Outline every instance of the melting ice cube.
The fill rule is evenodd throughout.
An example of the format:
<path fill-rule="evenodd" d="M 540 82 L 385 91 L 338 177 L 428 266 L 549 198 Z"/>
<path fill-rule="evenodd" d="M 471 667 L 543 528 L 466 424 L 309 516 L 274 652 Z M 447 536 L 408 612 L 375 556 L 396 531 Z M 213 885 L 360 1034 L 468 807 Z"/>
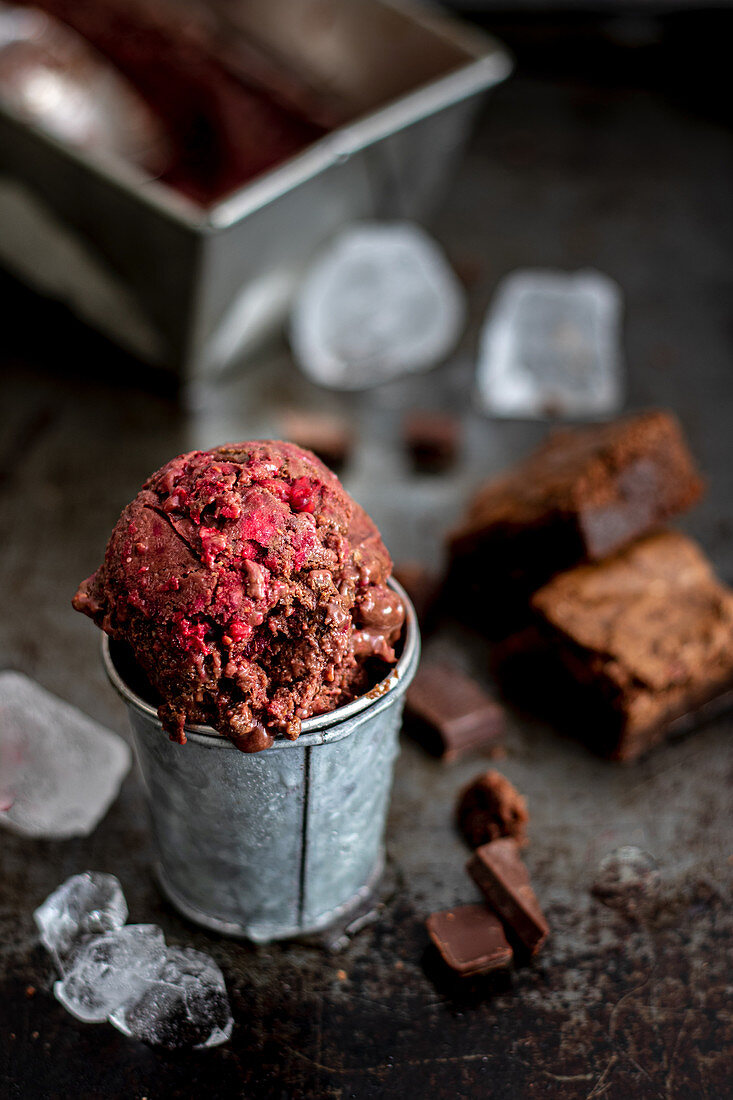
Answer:
<path fill-rule="evenodd" d="M 576 417 L 602 417 L 617 412 L 622 402 L 622 373 L 619 332 L 622 303 L 621 289 L 610 277 L 588 269 L 571 274 L 552 271 L 528 270 L 513 273 L 500 282 L 481 335 L 477 380 L 480 397 L 487 411 L 498 416 L 525 418 Z"/>
<path fill-rule="evenodd" d="M 651 854 L 635 846 L 627 845 L 619 848 L 607 854 L 600 863 L 598 873 L 592 887 L 592 893 L 608 906 L 624 913 L 628 916 L 635 916 L 647 903 L 651 902 L 660 884 L 660 877 L 657 862 Z"/>
<path fill-rule="evenodd" d="M 54 992 L 57 999 L 75 1017 L 86 1022 L 102 1022 L 123 1004 L 138 997 L 148 982 L 153 982 L 164 967 L 166 949 L 162 931 L 156 925 L 128 925 L 119 929 L 87 940 L 73 956 L 71 967 L 62 980 L 55 983 Z"/>
<path fill-rule="evenodd" d="M 225 983 L 219 967 L 209 956 L 193 949 L 168 947 L 162 970 L 154 981 L 146 986 L 137 1000 L 129 1000 L 110 1016 L 110 1022 L 124 1034 L 151 1044 L 173 1049 L 186 1046 L 201 1048 L 220 1045 L 230 1037 L 233 1024 Z"/>
<path fill-rule="evenodd" d="M 86 937 L 120 929 L 124 925 L 128 915 L 128 907 L 119 881 L 114 875 L 88 871 L 73 876 L 54 891 L 34 913 L 34 920 L 41 934 L 41 942 L 54 956 L 61 970 L 65 969 L 66 960 Z"/>
<path fill-rule="evenodd" d="M 357 225 L 344 231 L 328 246 L 306 276 L 296 300 L 291 325 L 291 345 L 301 367 L 314 382 L 338 389 L 361 389 L 437 365 L 455 346 L 465 322 L 465 299 L 461 286 L 437 244 L 416 224 L 398 222 Z"/>
<path fill-rule="evenodd" d="M 153 924 L 125 925 L 127 905 L 118 880 L 112 875 L 86 871 L 67 880 L 33 913 L 43 943 L 53 955 L 63 976 L 53 987 L 57 999 L 72 1015 L 85 1022 L 109 1021 L 126 1036 L 171 1049 L 188 1046 L 200 1048 L 218 1046 L 230 1037 L 233 1023 L 225 982 L 219 967 L 208 955 L 190 948 L 166 947 L 162 930 Z"/>
<path fill-rule="evenodd" d="M 130 749 L 121 738 L 100 726 L 20 673 L 0 671 L 0 762 L 4 766 L 0 795 L 0 823 L 25 836 L 59 839 L 91 833 L 114 800 L 131 763 Z"/>

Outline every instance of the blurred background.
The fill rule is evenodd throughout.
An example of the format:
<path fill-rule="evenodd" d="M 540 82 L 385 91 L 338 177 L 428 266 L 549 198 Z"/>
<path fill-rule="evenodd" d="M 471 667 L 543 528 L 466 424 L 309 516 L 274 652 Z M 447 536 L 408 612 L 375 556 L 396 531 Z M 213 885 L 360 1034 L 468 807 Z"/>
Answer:
<path fill-rule="evenodd" d="M 595 0 L 461 0 L 443 8 L 352 0 L 225 0 L 210 4 L 40 0 L 34 9 L 0 4 L 0 500 L 2 504 L 0 667 L 17 667 L 109 727 L 124 729 L 123 711 L 103 678 L 96 633 L 68 604 L 80 580 L 96 568 L 116 518 L 150 472 L 178 453 L 236 439 L 289 436 L 329 456 L 349 492 L 373 515 L 396 562 L 441 571 L 445 536 L 479 483 L 525 455 L 557 423 L 605 419 L 636 407 L 670 407 L 679 417 L 709 485 L 705 500 L 682 524 L 704 546 L 722 580 L 733 581 L 733 324 L 733 139 L 729 88 L 731 11 L 726 3 Z M 405 893 L 374 937 L 347 964 L 379 985 L 382 1007 L 329 999 L 331 962 L 297 947 L 258 954 L 233 943 L 217 948 L 240 1010 L 252 1023 L 237 1056 L 217 1052 L 221 1095 L 316 1095 L 477 1095 L 487 1032 L 499 1037 L 485 1072 L 504 1074 L 518 1095 L 585 1096 L 592 1085 L 579 1079 L 595 1051 L 625 1067 L 599 1096 L 655 1095 L 666 1087 L 661 1054 L 680 1041 L 674 1005 L 648 1043 L 644 1074 L 618 1053 L 649 1022 L 632 996 L 628 1025 L 593 1031 L 598 1000 L 619 1005 L 654 960 L 661 978 L 705 1006 L 697 1033 L 681 1042 L 690 1084 L 667 1095 L 724 1095 L 724 1067 L 699 1053 L 722 1050 L 715 1023 L 723 988 L 697 980 L 720 946 L 715 913 L 701 901 L 696 935 L 640 932 L 611 957 L 591 914 L 576 915 L 573 887 L 587 871 L 589 833 L 646 845 L 683 871 L 725 847 L 726 795 L 707 754 L 727 751 L 720 725 L 638 767 L 636 783 L 532 726 L 510 718 L 508 769 L 533 807 L 538 882 L 550 909 L 566 918 L 547 969 L 560 993 L 540 1011 L 532 988 L 501 1015 L 437 999 L 429 1012 L 419 967 L 412 985 L 392 973 L 394 945 L 419 958 L 423 913 L 461 898 L 463 853 L 446 824 L 452 798 L 476 764 L 442 772 L 407 745 L 399 763 L 391 835 Z M 44 981 L 26 904 L 86 864 L 124 872 L 135 916 L 178 928 L 147 878 L 148 845 L 138 785 L 131 782 L 93 839 L 60 845 L 3 838 L 7 954 L 0 1022 L 25 1038 L 9 1078 L 27 1095 L 110 1094 L 104 1066 L 127 1072 L 133 1096 L 184 1095 L 208 1082 L 200 1063 L 158 1060 L 101 1029 L 82 1041 L 46 1000 L 26 998 L 28 975 Z M 487 645 L 454 630 L 428 643 L 486 679 Z M 570 979 L 564 971 L 582 921 L 587 949 Z M 690 829 L 683 851 L 670 807 L 681 804 Z M 679 958 L 694 938 L 698 963 L 681 976 Z M 400 1074 L 379 1076 L 394 1049 L 404 1057 Z M 33 1059 L 38 1028 L 48 1040 L 48 1062 Z M 553 1041 L 571 1019 L 577 1050 Z M 560 788 L 573 812 L 560 812 L 551 792 Z M 610 801 L 619 808 L 612 827 L 603 814 Z M 386 239 L 352 234 L 386 227 Z"/>

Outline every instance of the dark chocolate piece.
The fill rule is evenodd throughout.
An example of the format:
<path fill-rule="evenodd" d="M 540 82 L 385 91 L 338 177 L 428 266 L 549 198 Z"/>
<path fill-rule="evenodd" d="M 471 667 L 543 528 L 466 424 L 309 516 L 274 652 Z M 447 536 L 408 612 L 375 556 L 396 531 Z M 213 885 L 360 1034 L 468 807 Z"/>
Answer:
<path fill-rule="evenodd" d="M 549 935 L 549 928 L 531 887 L 528 872 L 520 857 L 516 841 L 510 837 L 504 837 L 479 847 L 467 863 L 467 870 L 479 887 L 490 905 L 494 908 L 508 928 L 531 954 L 535 955 Z"/>
<path fill-rule="evenodd" d="M 435 609 L 440 592 L 441 584 L 440 578 L 427 567 L 417 562 L 404 562 L 395 566 L 393 570 L 393 576 L 404 588 L 413 604 L 419 623 L 423 627 L 429 624 L 432 614 Z"/>
<path fill-rule="evenodd" d="M 465 752 L 489 745 L 502 735 L 504 726 L 504 711 L 477 683 L 455 666 L 447 662 L 430 661 L 421 665 L 406 695 L 407 728 L 430 751 L 448 762 Z"/>
<path fill-rule="evenodd" d="M 289 411 L 282 418 L 283 436 L 298 446 L 312 452 L 330 469 L 338 471 L 347 463 L 353 443 L 354 434 L 348 423 L 340 417 L 318 413 Z"/>
<path fill-rule="evenodd" d="M 586 724 L 582 739 L 599 752 L 618 760 L 634 760 L 666 737 L 671 724 L 707 705 L 733 688 L 733 592 L 717 580 L 700 547 L 679 532 L 665 532 L 646 538 L 604 563 L 581 566 L 557 577 L 535 595 L 533 603 L 550 662 L 560 664 L 565 674 L 561 689 L 568 728 L 574 733 L 573 715 L 582 710 Z"/>
<path fill-rule="evenodd" d="M 419 471 L 429 473 L 440 473 L 449 468 L 456 460 L 460 435 L 460 423 L 456 417 L 443 412 L 413 411 L 403 419 L 403 437 L 414 466 Z"/>
<path fill-rule="evenodd" d="M 491 637 L 502 637 L 524 626 L 531 618 L 529 606 L 530 595 L 559 572 L 586 561 L 599 560 L 661 526 L 670 517 L 687 510 L 701 496 L 702 484 L 676 418 L 666 412 L 647 412 L 606 425 L 556 432 L 523 462 L 481 488 L 470 503 L 466 516 L 450 537 L 449 599 L 459 616 L 469 619 Z"/>
<path fill-rule="evenodd" d="M 494 770 L 489 770 L 478 777 L 461 792 L 456 811 L 458 827 L 470 845 L 475 848 L 503 836 L 512 836 L 521 847 L 527 843 L 525 831 L 529 817 L 525 800 L 509 780 Z"/>
<path fill-rule="evenodd" d="M 500 920 L 483 905 L 470 904 L 431 914 L 426 921 L 426 926 L 431 939 L 446 965 L 461 976 L 479 975 L 509 966 L 513 957 L 513 951 L 507 940 Z"/>

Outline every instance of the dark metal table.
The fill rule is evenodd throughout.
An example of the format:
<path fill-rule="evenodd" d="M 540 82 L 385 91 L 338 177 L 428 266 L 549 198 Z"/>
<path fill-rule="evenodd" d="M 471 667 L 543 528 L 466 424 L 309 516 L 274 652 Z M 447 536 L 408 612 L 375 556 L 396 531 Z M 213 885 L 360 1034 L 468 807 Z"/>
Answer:
<path fill-rule="evenodd" d="M 552 941 L 534 964 L 492 983 L 460 989 L 448 984 L 432 966 L 423 925 L 427 912 L 476 897 L 463 868 L 466 852 L 451 823 L 455 792 L 483 765 L 477 757 L 446 769 L 406 741 L 399 763 L 389 829 L 390 866 L 382 893 L 383 913 L 337 954 L 303 943 L 258 948 L 208 935 L 176 917 L 149 876 L 150 853 L 139 778 L 134 772 L 92 838 L 38 843 L 0 833 L 0 1095 L 11 1097 L 359 1097 L 721 1098 L 732 1094 L 730 987 L 733 721 L 723 718 L 629 769 L 603 763 L 545 728 L 511 716 L 502 770 L 528 795 L 532 817 L 528 865 L 553 927 Z M 182 412 L 164 386 L 51 306 L 43 306 L 3 278 L 0 614 L 0 667 L 16 666 L 114 729 L 126 732 L 123 708 L 103 679 L 96 631 L 68 605 L 77 582 L 97 565 L 108 530 L 149 471 L 183 449 L 278 431 L 277 403 L 336 408 L 353 417 L 360 438 L 344 481 L 377 520 L 395 557 L 431 560 L 471 486 L 533 445 L 545 426 L 485 421 L 470 405 L 476 325 L 499 275 L 524 265 L 595 266 L 617 278 L 626 292 L 630 406 L 664 404 L 678 411 L 711 484 L 705 502 L 683 524 L 708 550 L 723 576 L 733 581 L 733 432 L 731 131 L 712 104 L 681 99 L 669 57 L 645 87 L 618 77 L 631 54 L 625 50 L 593 80 L 520 71 L 492 100 L 436 230 L 458 265 L 471 275 L 472 326 L 452 362 L 419 380 L 391 385 L 365 398 L 325 396 L 300 379 L 283 348 L 267 352 L 244 379 L 219 386 L 193 412 Z M 213 952 L 229 982 L 236 1025 L 230 1044 L 208 1053 L 164 1054 L 125 1039 L 110 1027 L 78 1024 L 52 998 L 52 968 L 34 935 L 30 912 L 64 877 L 87 868 L 114 871 L 122 880 L 134 922 L 157 921 L 171 940 Z M 653 918 L 632 921 L 593 900 L 589 890 L 602 854 L 625 842 L 648 848 L 660 862 L 668 903 Z M 466 447 L 456 472 L 434 478 L 411 476 L 399 448 L 399 414 L 411 405 L 453 407 L 463 415 Z M 459 630 L 443 631 L 429 642 L 486 680 L 486 645 Z"/>

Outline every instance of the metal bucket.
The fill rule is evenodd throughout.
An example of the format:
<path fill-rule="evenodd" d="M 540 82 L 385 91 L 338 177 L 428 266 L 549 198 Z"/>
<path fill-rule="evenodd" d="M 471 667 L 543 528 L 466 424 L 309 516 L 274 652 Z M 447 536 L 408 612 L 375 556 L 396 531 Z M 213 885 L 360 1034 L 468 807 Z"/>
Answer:
<path fill-rule="evenodd" d="M 405 602 L 407 614 L 403 653 L 387 678 L 366 695 L 330 713 L 305 720 L 298 740 L 277 739 L 269 750 L 247 755 L 206 725 L 186 727 L 187 745 L 171 743 L 153 707 L 133 692 L 118 672 L 105 635 L 103 639 L 103 659 L 110 681 L 127 704 L 138 757 L 147 790 L 158 859 L 157 872 L 163 890 L 175 907 L 191 920 L 225 934 L 245 937 L 261 943 L 311 932 L 328 926 L 364 899 L 375 886 L 383 866 L 383 839 L 405 691 L 417 668 L 421 643 L 414 610 L 399 584 L 389 582 Z"/>

